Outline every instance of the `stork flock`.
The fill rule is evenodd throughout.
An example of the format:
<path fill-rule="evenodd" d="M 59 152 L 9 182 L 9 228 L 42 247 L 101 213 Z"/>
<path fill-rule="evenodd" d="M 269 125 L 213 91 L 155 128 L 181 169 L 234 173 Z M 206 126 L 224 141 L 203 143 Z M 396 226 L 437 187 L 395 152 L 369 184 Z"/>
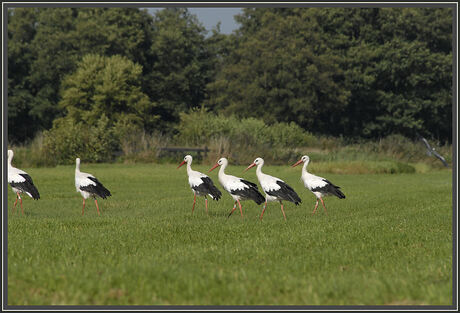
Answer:
<path fill-rule="evenodd" d="M 288 201 L 297 205 L 301 204 L 301 199 L 291 186 L 279 178 L 263 173 L 262 168 L 264 164 L 264 160 L 258 156 L 244 171 L 256 166 L 256 174 L 265 196 L 259 192 L 257 184 L 242 178 L 226 174 L 225 170 L 228 165 L 228 159 L 223 157 L 208 171 L 210 172 L 219 166 L 218 177 L 219 182 L 234 200 L 234 205 L 228 217 L 239 207 L 240 213 L 243 219 L 243 213 L 241 201 L 252 200 L 259 205 L 264 203 L 260 217 L 261 221 L 269 202 L 278 201 L 285 220 L 286 216 L 284 210 L 283 201 Z M 312 214 L 315 214 L 320 200 L 327 215 L 323 197 L 332 195 L 344 200 L 345 196 L 340 188 L 324 178 L 312 174 L 307 171 L 307 167 L 310 161 L 309 157 L 305 155 L 291 167 L 294 167 L 303 163 L 301 178 L 305 187 L 311 191 L 316 197 L 316 204 Z M 194 196 L 192 214 L 194 210 L 197 196 L 205 197 L 206 214 L 208 211 L 207 195 L 213 200 L 217 201 L 222 197 L 222 193 L 215 185 L 209 176 L 197 171 L 192 170 L 191 165 L 193 160 L 191 155 L 186 155 L 177 168 L 186 164 L 189 184 Z M 94 175 L 80 171 L 80 158 L 76 158 L 75 179 L 76 191 L 80 193 L 83 199 L 82 215 L 84 215 L 85 201 L 90 197 L 94 199 L 98 215 L 100 214 L 97 198 L 105 199 L 112 194 Z M 13 208 L 13 214 L 19 199 L 22 213 L 24 214 L 20 193 L 24 193 L 36 200 L 40 199 L 40 195 L 30 175 L 23 171 L 12 166 L 13 151 L 8 149 L 8 182 L 16 196 Z"/>
<path fill-rule="evenodd" d="M 278 201 L 285 221 L 286 217 L 284 210 L 283 201 L 289 201 L 297 205 L 301 204 L 301 199 L 292 187 L 279 178 L 263 173 L 262 168 L 264 164 L 264 160 L 259 157 L 244 170 L 246 171 L 257 165 L 256 174 L 265 196 L 260 193 L 256 184 L 245 179 L 231 175 L 226 174 L 225 170 L 228 165 L 228 161 L 225 157 L 218 160 L 216 164 L 208 171 L 210 172 L 220 166 L 218 177 L 219 182 L 226 192 L 227 191 L 234 200 L 234 205 L 228 217 L 237 209 L 237 203 L 242 217 L 243 217 L 242 205 L 239 201 L 249 200 L 253 200 L 257 205 L 264 204 L 260 218 L 261 220 L 269 202 Z M 312 214 L 315 214 L 318 204 L 318 200 L 320 200 L 327 215 L 327 211 L 322 197 L 333 195 L 341 199 L 345 197 L 340 188 L 324 178 L 308 173 L 307 169 L 310 159 L 305 155 L 299 161 L 292 165 L 292 168 L 304 162 L 301 178 L 305 187 L 311 191 L 317 198 L 316 204 Z M 200 172 L 191 169 L 192 160 L 192 156 L 187 155 L 177 168 L 179 168 L 187 162 L 187 171 L 189 184 L 194 194 L 194 200 L 192 210 L 192 214 L 194 209 L 197 195 L 205 197 L 206 213 L 208 208 L 207 203 L 207 196 L 216 201 L 221 198 L 221 193 L 216 187 L 210 177 Z"/>

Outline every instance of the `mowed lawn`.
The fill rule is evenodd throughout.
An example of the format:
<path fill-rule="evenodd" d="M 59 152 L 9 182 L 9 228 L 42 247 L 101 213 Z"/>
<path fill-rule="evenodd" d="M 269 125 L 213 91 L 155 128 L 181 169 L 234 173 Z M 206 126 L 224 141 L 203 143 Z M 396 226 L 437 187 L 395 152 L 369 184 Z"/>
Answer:
<path fill-rule="evenodd" d="M 318 173 L 341 187 L 347 198 L 342 200 L 330 197 L 325 199 L 328 215 L 319 207 L 316 215 L 311 215 L 316 200 L 300 181 L 300 168 L 265 165 L 264 172 L 282 178 L 296 190 L 303 202 L 298 206 L 285 201 L 286 222 L 283 217 L 278 203 L 269 203 L 263 219 L 259 221 L 262 205 L 242 201 L 244 220 L 239 216 L 239 209 L 227 218 L 233 206 L 232 198 L 218 185 L 217 170 L 208 173 L 224 194 L 219 202 L 209 200 L 209 217 L 205 214 L 203 198 L 198 198 L 195 213 L 191 214 L 193 195 L 188 184 L 185 166 L 150 164 L 82 164 L 81 170 L 95 175 L 114 195 L 106 200 L 98 200 L 103 215 L 97 216 L 94 200 L 88 199 L 85 214 L 81 216 L 82 199 L 74 187 L 74 166 L 60 166 L 56 168 L 23 168 L 33 177 L 42 197 L 37 202 L 24 195 L 25 216 L 20 215 L 19 203 L 14 216 L 11 211 L 15 196 L 8 186 L 8 305 L 452 305 L 452 172 L 448 170 L 419 174 L 367 175 L 338 175 Z M 230 165 L 225 172 L 257 182 L 254 168 L 243 174 L 244 166 Z M 212 165 L 197 165 L 192 168 L 206 173 Z"/>

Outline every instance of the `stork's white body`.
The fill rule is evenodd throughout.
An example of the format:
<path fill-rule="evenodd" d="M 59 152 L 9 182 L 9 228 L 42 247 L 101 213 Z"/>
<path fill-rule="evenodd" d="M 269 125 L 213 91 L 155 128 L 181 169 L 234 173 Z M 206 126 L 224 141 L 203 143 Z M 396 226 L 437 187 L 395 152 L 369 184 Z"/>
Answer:
<path fill-rule="evenodd" d="M 14 183 L 23 183 L 26 181 L 24 177 L 19 174 L 23 174 L 28 175 L 28 173 L 12 166 L 9 159 L 8 166 L 8 182 L 9 184 Z M 32 198 L 32 194 L 30 192 L 11 186 L 12 190 L 16 195 L 17 193 L 20 199 L 20 193 L 24 192 L 25 193 L 30 197 Z"/>
<path fill-rule="evenodd" d="M 96 198 L 100 197 L 104 199 L 111 195 L 110 191 L 102 185 L 102 184 L 96 177 L 91 174 L 80 171 L 80 158 L 76 158 L 75 179 L 75 183 L 76 191 L 80 193 L 83 198 L 82 216 L 83 214 L 84 216 L 85 200 L 90 197 L 94 198 L 97 210 L 98 215 L 100 215 L 98 203 Z"/>
<path fill-rule="evenodd" d="M 12 166 L 12 161 L 14 154 L 12 150 L 8 150 L 8 182 L 16 196 L 16 200 L 13 206 L 13 214 L 19 198 L 22 214 L 24 214 L 23 206 L 22 201 L 20 194 L 24 192 L 30 197 L 37 201 L 40 197 L 39 192 L 34 184 L 32 179 L 29 174 L 24 171 L 19 169 Z"/>
<path fill-rule="evenodd" d="M 263 173 L 261 170 L 263 166 L 263 163 L 262 163 L 258 165 L 257 164 L 256 175 L 261 186 L 265 194 L 266 203 L 267 202 L 283 200 L 279 198 L 280 197 L 270 195 L 266 192 L 274 191 L 277 191 L 281 189 L 281 186 L 276 182 L 279 181 L 284 182 L 284 181 L 276 177 Z"/>
<path fill-rule="evenodd" d="M 205 198 L 205 203 L 206 213 L 208 213 L 208 206 L 207 197 L 208 195 L 214 200 L 218 201 L 221 197 L 221 193 L 214 184 L 210 177 L 200 172 L 192 170 L 191 166 L 193 159 L 191 155 L 186 155 L 183 160 L 177 168 L 180 168 L 183 164 L 187 163 L 187 169 L 188 181 L 191 189 L 194 194 L 194 200 L 192 208 L 192 215 L 196 202 L 196 196 L 201 196 Z"/>
<path fill-rule="evenodd" d="M 308 163 L 304 163 L 302 170 L 301 179 L 305 187 L 311 191 L 318 199 L 327 195 L 327 194 L 320 191 L 314 191 L 322 188 L 326 186 L 327 184 L 326 180 L 323 178 L 312 174 L 308 172 L 307 171 L 307 167 Z"/>
<path fill-rule="evenodd" d="M 234 206 L 228 217 L 236 210 L 236 204 L 238 203 L 240 210 L 241 215 L 243 218 L 242 207 L 240 201 L 247 200 L 252 200 L 259 204 L 263 203 L 263 195 L 259 192 L 256 184 L 246 180 L 242 178 L 231 175 L 226 175 L 225 170 L 228 165 L 228 160 L 225 158 L 220 158 L 215 166 L 209 170 L 211 171 L 218 166 L 222 167 L 218 171 L 218 178 L 219 182 L 222 186 L 230 195 L 234 201 Z"/>
<path fill-rule="evenodd" d="M 333 184 L 325 178 L 317 176 L 312 174 L 307 171 L 307 167 L 311 159 L 305 154 L 300 160 L 293 165 L 293 167 L 297 166 L 303 162 L 301 178 L 305 187 L 311 191 L 316 197 L 316 202 L 313 214 L 315 213 L 318 206 L 319 200 L 320 200 L 327 215 L 327 210 L 323 201 L 323 197 L 333 195 L 341 199 L 345 199 L 345 196 L 340 189 L 340 187 Z"/>
<path fill-rule="evenodd" d="M 188 181 L 191 189 L 194 194 L 194 195 L 206 197 L 208 193 L 197 190 L 197 186 L 198 187 L 203 184 L 203 182 L 202 178 L 208 178 L 210 177 L 198 171 L 192 170 L 191 167 L 191 162 L 187 162 L 187 167 Z M 209 194 L 210 198 L 214 198 L 213 194 Z"/>
<path fill-rule="evenodd" d="M 298 205 L 301 201 L 301 200 L 295 191 L 287 184 L 282 180 L 276 177 L 263 173 L 261 170 L 264 164 L 264 160 L 260 157 L 255 159 L 253 163 L 248 166 L 247 170 L 257 165 L 256 175 L 260 183 L 265 194 L 265 203 L 261 214 L 260 219 L 262 219 L 264 213 L 268 202 L 275 201 L 279 201 L 281 206 L 281 210 L 286 221 L 286 218 L 284 210 L 282 201 L 285 200 L 290 201 Z"/>
<path fill-rule="evenodd" d="M 222 186 L 231 196 L 235 201 L 244 200 L 242 196 L 234 194 L 235 191 L 239 190 L 243 190 L 248 188 L 248 186 L 242 182 L 242 178 L 237 177 L 232 175 L 229 175 L 225 173 L 225 169 L 228 165 L 228 161 L 227 160 L 220 168 L 218 174 L 218 178 L 219 182 Z"/>
<path fill-rule="evenodd" d="M 87 199 L 95 194 L 79 189 L 83 186 L 87 186 L 91 185 L 96 186 L 96 183 L 88 178 L 89 177 L 96 178 L 91 174 L 83 172 L 80 172 L 79 167 L 79 162 L 77 168 L 76 166 L 75 175 L 75 183 L 76 191 L 79 192 L 84 199 Z"/>

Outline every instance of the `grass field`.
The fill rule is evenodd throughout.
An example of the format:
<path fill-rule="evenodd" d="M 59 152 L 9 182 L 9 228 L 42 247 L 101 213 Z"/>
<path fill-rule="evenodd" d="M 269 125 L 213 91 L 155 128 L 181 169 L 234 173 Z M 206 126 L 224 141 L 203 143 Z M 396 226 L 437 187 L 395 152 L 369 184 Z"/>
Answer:
<path fill-rule="evenodd" d="M 177 165 L 139 164 L 135 165 L 107 164 L 82 164 L 81 170 L 95 174 L 114 195 L 106 200 L 98 200 L 103 216 L 97 217 L 94 201 L 87 200 L 85 215 L 81 216 L 82 197 L 74 190 L 74 166 L 61 166 L 54 168 L 23 168 L 33 177 L 42 197 L 37 202 L 24 195 L 25 215 L 11 213 L 14 195 L 9 187 L 8 196 L 8 305 L 387 305 L 452 305 L 452 171 L 445 170 L 419 174 L 323 175 L 341 187 L 347 199 L 325 198 L 329 216 L 319 207 L 317 214 L 311 216 L 316 198 L 300 183 L 300 168 L 265 166 L 264 172 L 282 178 L 296 190 L 302 199 L 301 206 L 285 202 L 286 222 L 277 203 L 269 203 L 262 222 L 258 219 L 262 208 L 253 202 L 242 202 L 244 219 L 239 216 L 238 210 L 227 220 L 227 215 L 234 205 L 230 197 L 222 188 L 223 196 L 219 202 L 209 201 L 209 217 L 205 214 L 203 198 L 198 198 L 193 217 L 191 211 L 193 196 L 188 185 L 185 167 L 176 170 Z M 230 166 L 226 172 L 257 182 L 255 171 L 243 173 L 244 167 Z M 212 166 L 193 165 L 194 169 L 205 172 Z M 216 171 L 209 175 L 218 184 Z"/>

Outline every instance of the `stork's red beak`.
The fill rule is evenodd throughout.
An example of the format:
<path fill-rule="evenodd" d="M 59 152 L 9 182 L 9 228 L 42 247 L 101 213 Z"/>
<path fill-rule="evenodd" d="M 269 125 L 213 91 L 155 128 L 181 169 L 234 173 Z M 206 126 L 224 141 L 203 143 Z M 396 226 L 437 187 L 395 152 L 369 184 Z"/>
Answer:
<path fill-rule="evenodd" d="M 254 163 L 250 164 L 244 171 L 245 172 L 251 168 L 257 165 Z"/>
<path fill-rule="evenodd" d="M 215 169 L 215 168 L 219 166 L 219 164 L 217 163 L 208 171 L 210 172 Z"/>
<path fill-rule="evenodd" d="M 177 168 L 178 169 L 179 168 L 186 163 L 184 159 Z"/>
<path fill-rule="evenodd" d="M 300 160 L 298 161 L 294 164 L 291 166 L 294 167 L 302 163 L 304 161 Z"/>

